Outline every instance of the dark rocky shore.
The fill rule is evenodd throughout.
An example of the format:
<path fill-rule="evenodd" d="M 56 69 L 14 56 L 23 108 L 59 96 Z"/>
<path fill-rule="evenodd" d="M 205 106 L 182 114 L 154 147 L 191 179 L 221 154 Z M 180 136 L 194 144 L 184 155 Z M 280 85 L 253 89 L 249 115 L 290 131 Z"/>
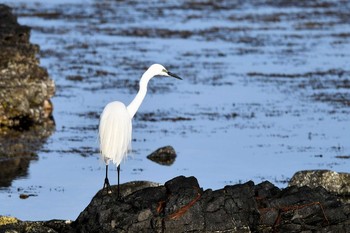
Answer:
<path fill-rule="evenodd" d="M 11 9 L 5 5 L 0 4 L 0 47 L 1 51 L 0 60 L 0 101 L 0 126 L 19 127 L 27 127 L 34 123 L 41 123 L 50 116 L 51 108 L 50 98 L 54 95 L 55 87 L 53 80 L 49 78 L 48 74 L 46 69 L 39 66 L 39 61 L 37 57 L 39 50 L 39 46 L 30 43 L 30 29 L 29 27 L 18 24 L 16 16 L 11 13 Z"/>
<path fill-rule="evenodd" d="M 328 191 L 320 186 L 313 188 L 306 186 L 290 186 L 284 189 L 279 189 L 271 183 L 266 181 L 256 185 L 251 181 L 243 184 L 231 185 L 218 190 L 203 190 L 199 185 L 195 177 L 178 176 L 162 185 L 150 182 L 134 182 L 123 184 L 121 188 L 121 199 L 118 199 L 116 186 L 112 186 L 112 194 L 104 190 L 100 190 L 75 221 L 54 220 L 43 222 L 23 222 L 14 218 L 6 217 L 0 218 L 0 232 L 122 232 L 349 232 L 350 226 L 350 205 L 341 199 L 345 197 L 349 198 L 349 193 L 343 192 L 339 195 Z M 338 185 L 333 177 L 336 172 L 328 171 L 304 171 L 293 176 L 294 182 L 304 174 L 303 178 L 310 175 L 322 177 L 335 187 Z M 342 174 L 346 179 L 349 187 L 349 174 Z"/>
<path fill-rule="evenodd" d="M 8 6 L 0 4 L 0 109 L 0 187 L 6 187 L 10 186 L 13 179 L 26 174 L 30 161 L 37 158 L 36 152 L 55 129 L 54 122 L 51 115 L 52 107 L 50 100 L 54 93 L 55 87 L 53 80 L 49 78 L 47 70 L 39 65 L 39 60 L 37 56 L 40 46 L 30 43 L 30 28 L 26 26 L 20 25 Z"/>

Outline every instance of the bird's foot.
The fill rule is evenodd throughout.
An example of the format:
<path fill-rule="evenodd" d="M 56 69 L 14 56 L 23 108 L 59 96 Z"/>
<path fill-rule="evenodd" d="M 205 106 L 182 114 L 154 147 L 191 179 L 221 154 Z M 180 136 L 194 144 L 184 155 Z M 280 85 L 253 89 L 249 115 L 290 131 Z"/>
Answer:
<path fill-rule="evenodd" d="M 107 192 L 107 194 L 111 194 L 112 192 L 112 191 L 108 178 L 105 178 L 104 185 L 103 186 L 103 190 L 106 190 Z"/>

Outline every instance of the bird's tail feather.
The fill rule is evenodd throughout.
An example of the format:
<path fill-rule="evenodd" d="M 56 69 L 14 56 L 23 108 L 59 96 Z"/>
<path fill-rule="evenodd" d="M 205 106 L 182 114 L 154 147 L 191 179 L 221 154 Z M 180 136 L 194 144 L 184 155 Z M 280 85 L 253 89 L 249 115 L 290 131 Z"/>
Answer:
<path fill-rule="evenodd" d="M 107 105 L 101 116 L 99 130 L 100 151 L 101 155 L 106 163 L 107 164 L 111 160 L 117 167 L 126 156 L 131 149 L 132 127 L 131 119 L 128 113 L 125 108 L 119 111 L 115 111 L 115 108 L 110 108 L 109 109 Z"/>

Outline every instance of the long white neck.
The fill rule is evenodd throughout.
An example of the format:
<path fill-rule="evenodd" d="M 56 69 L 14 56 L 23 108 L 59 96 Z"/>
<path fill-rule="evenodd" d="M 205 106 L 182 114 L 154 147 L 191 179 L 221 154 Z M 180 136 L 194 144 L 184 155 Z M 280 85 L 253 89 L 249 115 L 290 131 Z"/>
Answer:
<path fill-rule="evenodd" d="M 145 97 L 147 92 L 147 86 L 149 81 L 153 76 L 153 75 L 146 71 L 142 76 L 139 83 L 139 90 L 136 96 L 131 103 L 127 106 L 127 110 L 131 118 L 133 118 L 139 108 Z"/>

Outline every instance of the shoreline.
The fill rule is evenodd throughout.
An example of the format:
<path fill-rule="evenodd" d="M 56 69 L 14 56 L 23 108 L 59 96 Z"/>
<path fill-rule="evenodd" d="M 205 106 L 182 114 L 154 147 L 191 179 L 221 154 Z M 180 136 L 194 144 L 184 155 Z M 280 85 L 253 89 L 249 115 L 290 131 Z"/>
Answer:
<path fill-rule="evenodd" d="M 119 201 L 116 196 L 116 186 L 112 186 L 112 194 L 100 189 L 76 220 L 22 221 L 14 217 L 0 216 L 0 232 L 12 231 L 23 232 L 42 232 L 46 231 L 59 232 L 122 232 L 157 231 L 162 229 L 171 232 L 178 232 L 191 230 L 206 231 L 225 231 L 235 229 L 247 229 L 243 232 L 268 232 L 272 230 L 293 230 L 297 232 L 311 228 L 335 231 L 347 228 L 350 222 L 349 212 L 350 208 L 350 174 L 324 170 L 298 171 L 293 177 L 288 187 L 283 189 L 278 188 L 268 181 L 257 184 L 250 181 L 243 184 L 229 185 L 217 190 L 204 190 L 200 187 L 196 178 L 180 176 L 168 181 L 163 185 L 151 182 L 130 182 L 121 185 L 122 197 Z M 234 224 L 228 223 L 226 218 L 232 218 L 236 219 Z M 155 223 L 159 221 L 165 222 L 159 226 Z M 227 206 L 228 201 L 236 204 Z M 334 191 L 339 191 L 338 196 Z M 340 186 L 344 189 L 336 189 Z"/>

